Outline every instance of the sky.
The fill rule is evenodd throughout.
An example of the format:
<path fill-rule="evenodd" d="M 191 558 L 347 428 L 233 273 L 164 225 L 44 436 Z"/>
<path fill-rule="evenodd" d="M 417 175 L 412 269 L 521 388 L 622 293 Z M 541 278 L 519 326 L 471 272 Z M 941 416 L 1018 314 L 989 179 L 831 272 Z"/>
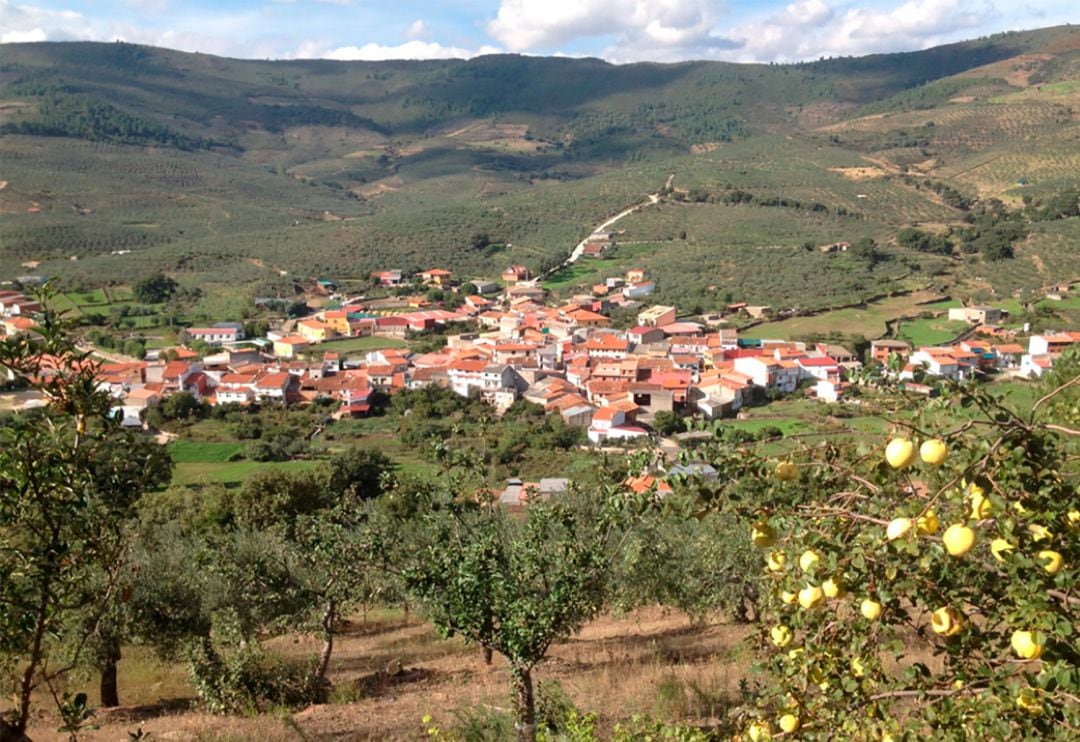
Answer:
<path fill-rule="evenodd" d="M 914 50 L 1002 31 L 1080 22 L 1080 2 L 1074 0 L 672 0 L 272 0 L 0 0 L 0 42 L 81 40 L 124 41 L 240 58 L 421 59 L 472 56 L 503 52 L 543 55 L 596 56 L 615 63 L 709 59 L 732 61 L 783 62 L 881 52 Z"/>

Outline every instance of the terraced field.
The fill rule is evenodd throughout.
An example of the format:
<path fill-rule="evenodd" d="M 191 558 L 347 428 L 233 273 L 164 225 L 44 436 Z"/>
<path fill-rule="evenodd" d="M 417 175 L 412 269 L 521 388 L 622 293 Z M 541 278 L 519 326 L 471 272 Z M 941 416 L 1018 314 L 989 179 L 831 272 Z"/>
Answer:
<path fill-rule="evenodd" d="M 745 331 L 747 336 L 787 339 L 798 339 L 813 335 L 824 335 L 839 330 L 848 335 L 860 335 L 869 339 L 881 337 L 886 332 L 886 322 L 900 317 L 915 315 L 926 308 L 925 304 L 938 296 L 935 292 L 919 291 L 908 295 L 888 298 L 856 308 L 843 309 L 805 317 L 800 317 L 762 324 Z"/>

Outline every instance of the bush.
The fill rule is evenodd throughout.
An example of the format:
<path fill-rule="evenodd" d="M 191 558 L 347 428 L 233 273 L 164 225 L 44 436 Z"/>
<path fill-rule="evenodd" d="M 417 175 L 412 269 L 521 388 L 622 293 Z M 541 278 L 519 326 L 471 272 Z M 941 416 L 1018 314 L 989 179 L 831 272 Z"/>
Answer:
<path fill-rule="evenodd" d="M 189 659 L 191 676 L 198 695 L 208 710 L 214 713 L 260 713 L 276 707 L 300 708 L 314 701 L 308 689 L 308 683 L 312 670 L 312 662 L 293 662 L 265 652 L 253 645 L 222 656 L 206 642 L 193 647 Z"/>

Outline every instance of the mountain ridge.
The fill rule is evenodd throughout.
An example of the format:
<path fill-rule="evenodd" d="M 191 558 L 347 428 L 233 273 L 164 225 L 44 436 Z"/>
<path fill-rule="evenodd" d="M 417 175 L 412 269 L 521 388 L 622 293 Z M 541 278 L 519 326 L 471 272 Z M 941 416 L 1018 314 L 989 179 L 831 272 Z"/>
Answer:
<path fill-rule="evenodd" d="M 662 205 L 629 219 L 625 256 L 667 271 L 689 253 L 732 272 L 702 287 L 695 301 L 716 303 L 705 289 L 712 283 L 768 300 L 767 289 L 740 277 L 771 246 L 873 238 L 922 272 L 923 280 L 943 266 L 894 242 L 896 231 L 920 224 L 961 227 L 967 214 L 942 202 L 941 192 L 958 204 L 999 197 L 1018 207 L 1024 197 L 1048 199 L 1080 178 L 1077 113 L 1080 109 L 1080 28 L 1067 26 L 1003 34 L 920 51 L 775 65 L 704 62 L 612 64 L 601 60 L 495 55 L 468 60 L 361 62 L 240 60 L 131 45 L 78 42 L 5 45 L 0 66 L 0 120 L 6 187 L 0 194 L 0 279 L 27 272 L 24 263 L 75 281 L 127 281 L 163 269 L 194 285 L 266 286 L 286 274 L 362 275 L 387 267 L 422 269 L 438 263 L 467 275 L 489 276 L 514 262 L 542 271 L 560 262 L 591 225 L 658 190 L 673 171 L 676 189 Z M 902 263 L 879 264 L 868 278 L 844 279 L 833 265 L 795 253 L 790 262 L 835 278 L 831 287 L 846 300 L 899 288 L 918 277 Z M 1044 274 L 1063 266 L 1074 239 L 1069 229 L 1031 242 Z M 964 260 L 961 271 L 990 274 L 994 290 L 1009 290 L 1052 278 Z M 689 262 L 667 281 L 696 286 L 694 266 Z M 497 247 L 472 248 L 481 234 Z M 741 192 L 753 201 L 728 207 Z M 592 273 L 565 288 L 580 289 Z"/>

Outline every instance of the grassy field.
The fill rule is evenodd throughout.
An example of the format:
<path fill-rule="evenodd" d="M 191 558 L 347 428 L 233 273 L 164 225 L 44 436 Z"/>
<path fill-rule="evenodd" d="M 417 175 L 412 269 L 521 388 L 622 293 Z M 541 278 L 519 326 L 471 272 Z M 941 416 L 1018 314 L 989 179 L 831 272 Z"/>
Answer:
<path fill-rule="evenodd" d="M 960 334 L 970 326 L 965 322 L 948 320 L 946 315 L 937 318 L 906 321 L 901 322 L 897 335 L 901 339 L 909 342 L 916 347 L 946 343 Z"/>
<path fill-rule="evenodd" d="M 373 609 L 348 615 L 337 638 L 328 676 L 334 687 L 329 702 L 300 711 L 241 715 L 213 715 L 191 707 L 195 696 L 184 662 L 162 662 L 142 647 L 125 647 L 118 671 L 121 709 L 97 711 L 94 729 L 79 733 L 88 740 L 116 740 L 140 727 L 146 735 L 212 740 L 262 739 L 267 742 L 347 736 L 356 739 L 420 739 L 428 736 L 422 718 L 428 714 L 445 731 L 464 729 L 468 720 L 482 718 L 507 724 L 510 670 L 499 657 L 491 667 L 484 666 L 481 651 L 458 638 L 442 640 L 428 623 L 399 610 Z M 603 615 L 587 623 L 572 639 L 556 642 L 533 674 L 539 683 L 558 684 L 579 708 L 598 713 L 600 729 L 607 737 L 616 722 L 645 711 L 660 719 L 702 721 L 721 714 L 737 698 L 740 679 L 746 679 L 750 650 L 744 642 L 752 628 L 715 614 L 695 623 L 683 614 L 649 607 L 618 615 Z M 320 640 L 307 634 L 289 633 L 267 642 L 268 648 L 292 660 L 305 661 L 318 654 Z M 34 720 L 29 733 L 35 739 L 54 739 L 57 722 L 50 717 Z M 400 677 L 386 676 L 386 668 L 401 663 Z M 97 706 L 96 692 L 91 692 L 90 703 Z M 44 698 L 40 707 L 51 708 Z"/>
<path fill-rule="evenodd" d="M 187 485 L 207 483 L 220 483 L 228 485 L 239 485 L 255 471 L 263 469 L 298 470 L 309 469 L 318 466 L 323 462 L 308 460 L 302 460 L 283 462 L 258 462 L 243 460 L 232 462 L 179 462 L 174 466 L 172 483 L 176 485 Z"/>
<path fill-rule="evenodd" d="M 796 339 L 810 335 L 824 335 L 838 331 L 846 335 L 860 335 L 872 339 L 882 336 L 886 329 L 885 323 L 890 320 L 914 314 L 925 308 L 922 303 L 934 297 L 933 292 L 917 292 L 906 296 L 892 297 L 857 308 L 843 309 L 810 316 L 765 323 L 752 328 L 743 333 L 748 337 Z"/>
<path fill-rule="evenodd" d="M 402 339 L 372 336 L 367 337 L 349 338 L 325 342 L 313 347 L 314 354 L 332 352 L 344 353 L 408 347 L 408 343 Z"/>
<path fill-rule="evenodd" d="M 177 440 L 168 444 L 168 450 L 175 463 L 227 463 L 241 452 L 245 446 L 241 443 L 219 442 L 184 440 Z"/>

